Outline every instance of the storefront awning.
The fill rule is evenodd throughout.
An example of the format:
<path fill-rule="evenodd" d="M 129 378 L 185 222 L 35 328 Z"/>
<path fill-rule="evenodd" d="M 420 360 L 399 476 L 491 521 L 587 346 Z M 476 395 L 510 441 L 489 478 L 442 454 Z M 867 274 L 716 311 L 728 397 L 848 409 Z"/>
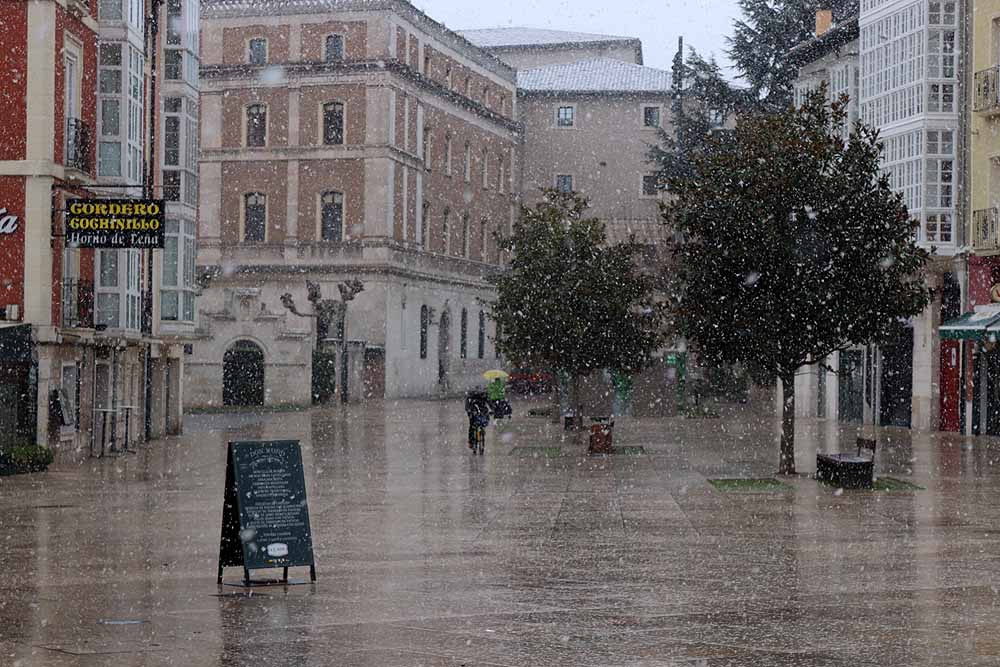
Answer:
<path fill-rule="evenodd" d="M 939 329 L 940 337 L 944 339 L 955 340 L 979 340 L 987 334 L 1000 334 L 1000 313 L 995 310 L 988 311 L 976 311 L 966 313 L 941 325 Z"/>

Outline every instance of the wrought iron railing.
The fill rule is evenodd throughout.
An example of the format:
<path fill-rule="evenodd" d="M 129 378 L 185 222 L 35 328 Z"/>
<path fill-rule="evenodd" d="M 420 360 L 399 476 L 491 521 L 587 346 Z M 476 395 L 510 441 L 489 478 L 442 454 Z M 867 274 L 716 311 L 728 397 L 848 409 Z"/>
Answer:
<path fill-rule="evenodd" d="M 93 157 L 91 153 L 91 131 L 89 125 L 81 119 L 75 118 L 67 118 L 65 166 L 87 173 L 92 172 Z"/>
<path fill-rule="evenodd" d="M 997 66 L 992 68 L 976 72 L 974 78 L 975 92 L 974 107 L 974 111 L 979 112 L 993 111 L 1000 109 L 1000 89 L 997 88 L 1000 83 L 1000 71 Z"/>
<path fill-rule="evenodd" d="M 62 306 L 62 326 L 68 328 L 94 328 L 94 286 L 92 282 L 73 278 L 64 278 L 62 282 L 61 302 Z"/>
<path fill-rule="evenodd" d="M 972 218 L 971 243 L 974 250 L 981 251 L 1000 249 L 1000 209 L 996 208 L 974 210 Z"/>

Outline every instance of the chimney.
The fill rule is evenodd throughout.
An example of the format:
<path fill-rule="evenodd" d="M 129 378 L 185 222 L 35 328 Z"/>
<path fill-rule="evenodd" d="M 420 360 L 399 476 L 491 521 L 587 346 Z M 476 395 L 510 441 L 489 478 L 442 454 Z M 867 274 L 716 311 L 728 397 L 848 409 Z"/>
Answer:
<path fill-rule="evenodd" d="M 833 18 L 831 10 L 817 10 L 815 16 L 815 33 L 816 37 L 820 37 L 830 30 L 832 26 Z"/>

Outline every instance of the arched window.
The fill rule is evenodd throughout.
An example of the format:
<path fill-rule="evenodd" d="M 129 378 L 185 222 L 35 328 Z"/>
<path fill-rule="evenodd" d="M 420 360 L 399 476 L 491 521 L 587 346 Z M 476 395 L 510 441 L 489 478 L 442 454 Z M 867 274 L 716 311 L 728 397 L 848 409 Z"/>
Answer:
<path fill-rule="evenodd" d="M 247 107 L 246 112 L 246 147 L 262 147 L 266 145 L 267 125 L 267 109 L 265 105 L 261 104 L 255 104 Z"/>
<path fill-rule="evenodd" d="M 427 350 L 429 319 L 428 307 L 426 305 L 422 305 L 420 311 L 420 344 L 419 351 L 420 359 L 427 359 Z"/>
<path fill-rule="evenodd" d="M 244 199 L 244 241 L 249 242 L 264 242 L 266 239 L 266 196 L 261 193 L 247 193 Z"/>
<path fill-rule="evenodd" d="M 467 310 L 463 308 L 461 312 L 460 333 L 460 357 L 463 359 L 467 358 L 467 343 L 468 315 Z"/>
<path fill-rule="evenodd" d="M 484 311 L 479 311 L 478 330 L 478 358 L 483 360 L 485 353 L 485 315 Z"/>
<path fill-rule="evenodd" d="M 323 104 L 322 113 L 323 143 L 326 145 L 339 145 L 344 143 L 344 106 L 340 101 Z"/>
<path fill-rule="evenodd" d="M 322 194 L 320 209 L 320 238 L 324 241 L 333 241 L 338 242 L 343 240 L 344 208 L 343 193 L 331 191 Z"/>
<path fill-rule="evenodd" d="M 463 258 L 470 259 L 471 241 L 471 226 L 470 217 L 467 213 L 462 215 L 462 246 Z"/>
<path fill-rule="evenodd" d="M 344 54 L 344 40 L 342 35 L 328 35 L 325 40 L 325 62 L 338 62 L 343 60 Z"/>

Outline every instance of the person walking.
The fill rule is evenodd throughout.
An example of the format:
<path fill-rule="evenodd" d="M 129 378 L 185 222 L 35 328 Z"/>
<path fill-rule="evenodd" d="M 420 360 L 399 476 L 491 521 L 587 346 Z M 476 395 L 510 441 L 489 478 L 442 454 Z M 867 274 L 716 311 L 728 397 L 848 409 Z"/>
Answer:
<path fill-rule="evenodd" d="M 490 381 L 487 387 L 487 395 L 490 405 L 491 412 L 494 418 L 499 419 L 512 416 L 512 410 L 509 402 L 506 398 L 506 380 L 502 377 L 496 377 Z"/>

